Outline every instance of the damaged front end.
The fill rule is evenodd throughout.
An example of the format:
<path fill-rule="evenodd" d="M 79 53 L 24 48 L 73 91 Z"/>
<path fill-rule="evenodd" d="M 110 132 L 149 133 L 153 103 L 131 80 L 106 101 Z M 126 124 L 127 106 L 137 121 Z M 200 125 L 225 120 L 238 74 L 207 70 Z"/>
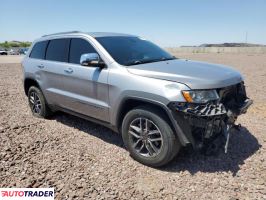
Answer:
<path fill-rule="evenodd" d="M 171 110 L 177 122 L 180 126 L 184 132 L 188 139 L 195 149 L 203 150 L 206 154 L 211 154 L 218 151 L 222 145 L 223 146 L 226 154 L 230 136 L 230 130 L 233 128 L 239 128 L 239 125 L 235 125 L 235 122 L 238 116 L 246 112 L 252 102 L 246 95 L 245 87 L 243 81 L 241 83 L 231 86 L 224 88 L 217 89 L 216 91 L 219 96 L 218 99 L 209 101 L 204 103 L 184 102 L 173 102 L 168 105 Z"/>

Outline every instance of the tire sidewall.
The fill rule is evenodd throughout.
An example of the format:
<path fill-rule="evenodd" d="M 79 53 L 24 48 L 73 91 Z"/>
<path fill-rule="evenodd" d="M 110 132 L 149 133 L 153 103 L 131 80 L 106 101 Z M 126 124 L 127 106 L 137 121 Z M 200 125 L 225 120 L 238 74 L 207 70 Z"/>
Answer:
<path fill-rule="evenodd" d="M 28 102 L 33 115 L 36 117 L 43 118 L 47 116 L 47 112 L 46 110 L 47 108 L 45 99 L 40 89 L 34 86 L 32 86 L 29 88 L 28 95 Z M 30 96 L 32 92 L 35 92 L 38 96 L 40 100 L 41 104 L 41 110 L 40 114 L 34 112 L 31 105 L 30 100 Z"/>
<path fill-rule="evenodd" d="M 122 128 L 122 136 L 124 143 L 126 147 L 129 151 L 131 156 L 136 160 L 146 165 L 153 166 L 159 166 L 163 164 L 169 160 L 172 156 L 171 154 L 173 150 L 175 143 L 176 138 L 175 137 L 171 128 L 167 122 L 156 113 L 154 113 L 148 110 L 140 109 L 137 109 L 130 111 L 125 117 L 123 121 Z M 162 135 L 163 141 L 163 145 L 161 150 L 159 154 L 154 157 L 147 157 L 143 156 L 136 152 L 136 151 L 130 144 L 130 140 L 128 132 L 130 124 L 134 119 L 139 118 L 139 117 L 143 117 L 148 119 L 152 121 L 159 129 Z"/>

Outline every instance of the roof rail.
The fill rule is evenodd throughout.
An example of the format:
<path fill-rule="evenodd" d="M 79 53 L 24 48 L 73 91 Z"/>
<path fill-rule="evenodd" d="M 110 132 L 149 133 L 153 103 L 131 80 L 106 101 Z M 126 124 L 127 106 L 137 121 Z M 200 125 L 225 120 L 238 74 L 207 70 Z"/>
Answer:
<path fill-rule="evenodd" d="M 62 32 L 50 34 L 44 35 L 42 37 L 50 36 L 55 35 L 70 34 L 75 33 L 83 33 L 79 31 L 70 31 L 68 32 Z"/>

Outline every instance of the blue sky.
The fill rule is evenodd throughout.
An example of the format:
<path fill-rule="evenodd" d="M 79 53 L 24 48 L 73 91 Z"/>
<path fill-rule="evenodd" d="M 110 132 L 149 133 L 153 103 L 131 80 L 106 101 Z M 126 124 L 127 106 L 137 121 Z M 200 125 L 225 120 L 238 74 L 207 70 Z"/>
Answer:
<path fill-rule="evenodd" d="M 266 44 L 266 0 L 177 0 L 90 0 L 0 0 L 0 41 L 11 40 L 26 40 L 31 41 L 45 34 L 70 30 L 118 32 L 136 34 L 151 40 L 163 46 L 198 45 L 204 43 L 245 42 L 246 31 L 248 35 L 247 39 L 249 43 L 257 43 Z"/>

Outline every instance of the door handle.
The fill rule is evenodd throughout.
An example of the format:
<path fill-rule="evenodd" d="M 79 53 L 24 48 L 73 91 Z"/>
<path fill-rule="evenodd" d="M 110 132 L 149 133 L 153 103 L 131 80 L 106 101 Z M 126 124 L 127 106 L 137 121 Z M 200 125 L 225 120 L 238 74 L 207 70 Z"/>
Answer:
<path fill-rule="evenodd" d="M 41 69 L 45 68 L 44 67 L 44 65 L 38 65 L 37 67 Z"/>
<path fill-rule="evenodd" d="M 71 74 L 69 73 L 73 73 L 73 69 L 71 68 L 66 69 L 64 70 L 65 72 Z"/>

